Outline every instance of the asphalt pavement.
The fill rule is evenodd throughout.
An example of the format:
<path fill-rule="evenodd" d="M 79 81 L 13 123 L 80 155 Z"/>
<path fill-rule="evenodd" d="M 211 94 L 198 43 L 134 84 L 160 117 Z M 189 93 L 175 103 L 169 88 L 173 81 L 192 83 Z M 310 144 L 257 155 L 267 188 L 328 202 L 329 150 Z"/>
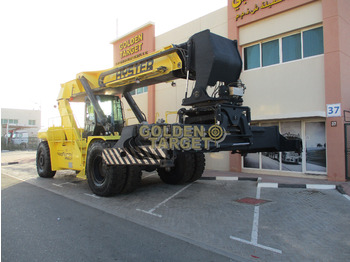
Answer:
<path fill-rule="evenodd" d="M 182 240 L 177 239 L 129 221 L 77 202 L 27 183 L 21 182 L 13 178 L 3 175 L 2 180 L 2 261 L 94 261 L 222 261 L 231 261 L 228 258 L 216 253 L 206 250 Z"/>
<path fill-rule="evenodd" d="M 35 152 L 23 154 L 7 152 L 2 154 L 2 261 L 260 261 L 346 261 L 350 255 L 350 197 L 346 194 L 342 194 L 335 188 L 341 184 L 330 183 L 323 179 L 288 177 L 207 171 L 204 174 L 212 180 L 200 180 L 187 185 L 172 186 L 162 183 L 156 173 L 144 173 L 141 186 L 134 193 L 107 198 L 103 198 L 92 194 L 85 180 L 78 179 L 73 172 L 59 171 L 53 179 L 44 179 L 37 176 L 35 168 Z M 8 164 L 10 160 L 17 163 Z"/>

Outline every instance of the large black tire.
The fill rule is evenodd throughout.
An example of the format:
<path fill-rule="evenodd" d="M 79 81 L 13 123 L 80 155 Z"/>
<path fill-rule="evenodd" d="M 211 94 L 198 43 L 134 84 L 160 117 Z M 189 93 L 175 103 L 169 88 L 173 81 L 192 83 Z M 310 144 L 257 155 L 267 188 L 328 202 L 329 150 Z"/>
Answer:
<path fill-rule="evenodd" d="M 112 196 L 121 193 L 125 185 L 126 179 L 126 166 L 107 166 L 103 161 L 102 156 L 102 152 L 105 147 L 104 143 L 99 141 L 94 143 L 89 147 L 88 151 L 86 163 L 86 174 L 89 186 L 93 193 L 100 196 Z"/>
<path fill-rule="evenodd" d="M 194 154 L 186 152 L 182 153 L 178 153 L 177 158 L 175 160 L 175 166 L 170 169 L 171 170 L 167 172 L 165 168 L 158 168 L 158 174 L 163 182 L 167 184 L 171 184 L 175 185 L 180 184 L 184 184 L 190 181 L 194 173 L 195 168 L 194 161 Z"/>
<path fill-rule="evenodd" d="M 197 153 L 193 153 L 194 157 L 195 165 L 194 172 L 189 182 L 193 182 L 201 178 L 205 168 L 205 158 L 204 153 L 199 152 Z"/>
<path fill-rule="evenodd" d="M 122 193 L 127 194 L 133 192 L 140 185 L 142 173 L 141 168 L 137 166 L 127 166 L 127 170 L 126 179 L 125 185 L 122 191 Z"/>
<path fill-rule="evenodd" d="M 37 150 L 36 159 L 37 172 L 40 177 L 47 178 L 51 178 L 55 176 L 56 171 L 53 171 L 51 167 L 51 162 L 49 146 L 47 141 L 42 141 L 38 146 Z"/>

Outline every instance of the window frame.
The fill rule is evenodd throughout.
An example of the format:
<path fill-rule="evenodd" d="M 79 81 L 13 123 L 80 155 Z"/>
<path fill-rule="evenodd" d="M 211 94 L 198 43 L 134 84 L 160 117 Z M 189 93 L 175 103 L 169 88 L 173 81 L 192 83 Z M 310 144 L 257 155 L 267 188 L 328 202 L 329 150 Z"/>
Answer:
<path fill-rule="evenodd" d="M 313 57 L 324 54 L 324 37 L 324 33 L 323 26 L 319 26 L 319 27 L 310 28 L 306 30 L 301 31 L 302 39 L 302 55 L 303 59 L 307 59 L 308 58 Z M 323 53 L 319 54 L 310 55 L 305 57 L 304 46 L 304 36 L 305 32 L 321 28 L 322 27 L 323 46 L 322 47 L 323 50 L 322 51 Z"/>
<path fill-rule="evenodd" d="M 303 59 L 303 39 L 302 32 L 296 32 L 296 33 L 288 35 L 281 37 L 281 63 L 285 63 L 292 62 L 298 60 Z M 300 58 L 292 59 L 293 60 L 284 61 L 283 48 L 283 39 L 294 36 L 296 35 L 299 35 L 300 37 L 299 42 L 300 40 Z"/>
<path fill-rule="evenodd" d="M 245 46 L 242 46 L 242 59 L 244 64 L 243 65 L 243 72 L 248 71 L 260 69 L 287 63 L 291 63 L 293 62 L 316 57 L 322 55 L 324 55 L 324 40 L 323 43 L 323 53 L 305 57 L 304 54 L 304 32 L 312 30 L 319 28 L 322 28 L 322 32 L 324 33 L 323 25 L 318 25 L 301 29 L 289 32 L 285 34 L 280 35 L 276 37 L 264 39 L 262 40 L 253 42 Z M 296 34 L 300 34 L 300 38 L 301 44 L 300 46 L 301 50 L 301 58 L 283 62 L 283 46 L 282 39 Z M 279 45 L 278 44 L 279 50 L 279 63 L 263 66 L 262 55 L 262 44 L 273 41 L 278 39 Z M 255 67 L 250 69 L 246 69 L 245 62 L 246 62 L 245 49 L 256 45 L 259 45 L 259 50 L 260 60 L 259 58 L 260 63 L 258 67 Z"/>
<path fill-rule="evenodd" d="M 260 58 L 261 62 L 260 67 L 267 67 L 276 65 L 281 63 L 281 56 L 280 49 L 281 51 L 281 46 L 280 42 L 281 42 L 279 38 L 275 39 L 271 39 L 267 41 L 261 42 L 260 41 L 260 45 L 261 53 L 260 52 L 261 60 Z M 275 42 L 276 41 L 277 41 L 278 51 L 278 61 L 277 63 L 269 64 L 264 66 L 263 63 L 264 62 L 263 55 L 263 45 L 269 43 Z"/>
<path fill-rule="evenodd" d="M 256 43 L 251 45 L 250 45 L 244 48 L 243 50 L 243 54 L 244 68 L 243 66 L 244 70 L 244 71 L 251 70 L 253 70 L 261 67 L 262 61 L 262 56 L 261 54 L 262 50 L 261 45 L 260 43 Z M 246 68 L 245 57 L 246 59 L 246 54 L 244 50 L 247 48 L 251 47 L 255 47 L 253 46 L 258 46 L 259 54 L 259 65 L 256 67 L 248 69 L 244 69 Z"/>
<path fill-rule="evenodd" d="M 28 125 L 33 126 L 37 125 L 36 124 L 36 121 L 31 119 L 28 120 Z"/>

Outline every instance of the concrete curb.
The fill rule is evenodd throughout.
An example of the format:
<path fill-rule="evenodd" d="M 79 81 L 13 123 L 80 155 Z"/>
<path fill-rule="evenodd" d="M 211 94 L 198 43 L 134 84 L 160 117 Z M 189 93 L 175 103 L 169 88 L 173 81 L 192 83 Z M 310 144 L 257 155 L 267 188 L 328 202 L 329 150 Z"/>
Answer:
<path fill-rule="evenodd" d="M 346 198 L 350 201 L 350 196 L 346 194 L 346 193 L 341 185 L 337 185 L 317 184 L 293 184 L 281 183 L 263 182 L 259 182 L 263 179 L 260 177 L 256 178 L 248 177 L 233 177 L 221 176 L 218 176 L 214 177 L 201 177 L 199 180 L 223 181 L 253 181 L 258 182 L 257 185 L 258 188 L 296 188 L 305 189 L 326 190 L 336 190 Z"/>
<path fill-rule="evenodd" d="M 20 163 L 16 161 L 17 162 L 13 162 L 1 163 L 1 166 L 11 165 L 18 164 Z"/>
<path fill-rule="evenodd" d="M 264 188 L 294 188 L 315 189 L 320 189 L 318 190 L 326 189 L 324 190 L 332 189 L 336 189 L 336 185 L 315 184 L 296 184 L 276 183 L 260 182 L 262 178 L 240 177 L 233 177 L 218 176 L 214 177 L 203 177 L 198 180 L 206 180 L 227 181 L 256 181 L 258 182 L 257 187 Z"/>
<path fill-rule="evenodd" d="M 259 181 L 259 178 L 240 177 L 231 177 L 221 176 L 218 176 L 214 177 L 202 177 L 198 180 L 209 180 L 226 181 Z"/>
<path fill-rule="evenodd" d="M 316 184 L 292 184 L 274 183 L 258 183 L 258 187 L 263 188 L 295 188 L 314 189 L 320 189 L 318 190 L 326 189 L 324 190 L 331 189 L 336 189 L 336 186 L 334 185 Z"/>

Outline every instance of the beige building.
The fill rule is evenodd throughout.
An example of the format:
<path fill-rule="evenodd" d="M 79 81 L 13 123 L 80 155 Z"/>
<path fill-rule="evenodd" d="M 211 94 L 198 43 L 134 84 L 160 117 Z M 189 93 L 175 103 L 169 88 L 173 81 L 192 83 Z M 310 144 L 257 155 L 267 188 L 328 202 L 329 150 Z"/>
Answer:
<path fill-rule="evenodd" d="M 212 32 L 231 39 L 237 39 L 243 62 L 243 69 L 241 77 L 247 88 L 244 97 L 244 105 L 251 108 L 253 125 L 277 125 L 283 135 L 302 138 L 303 154 L 285 153 L 264 153 L 248 154 L 245 158 L 227 152 L 206 154 L 207 169 L 229 171 L 237 171 L 274 174 L 301 175 L 308 174 L 326 176 L 331 180 L 342 181 L 350 177 L 349 146 L 345 140 L 350 136 L 346 115 L 350 108 L 350 71 L 350 44 L 349 40 L 350 30 L 350 1 L 304 0 L 264 1 L 260 0 L 234 1 L 228 0 L 228 5 L 205 16 L 158 36 L 154 35 L 154 24 L 149 23 L 114 41 L 114 58 L 115 64 L 138 54 L 154 51 L 168 45 L 186 42 L 191 35 L 208 28 Z M 176 112 L 180 107 L 185 94 L 185 80 L 177 80 L 170 83 L 164 83 L 135 90 L 134 97 L 147 116 L 150 123 L 160 118 L 166 119 L 170 123 L 176 121 Z M 130 109 L 126 108 L 127 123 L 137 123 Z M 118 53 L 130 54 L 119 58 Z"/>
<path fill-rule="evenodd" d="M 2 129 L 1 134 L 2 136 L 6 134 L 7 130 L 22 130 L 27 132 L 29 136 L 36 137 L 37 133 L 41 126 L 41 110 L 33 110 L 15 109 L 1 108 L 1 123 Z"/>

